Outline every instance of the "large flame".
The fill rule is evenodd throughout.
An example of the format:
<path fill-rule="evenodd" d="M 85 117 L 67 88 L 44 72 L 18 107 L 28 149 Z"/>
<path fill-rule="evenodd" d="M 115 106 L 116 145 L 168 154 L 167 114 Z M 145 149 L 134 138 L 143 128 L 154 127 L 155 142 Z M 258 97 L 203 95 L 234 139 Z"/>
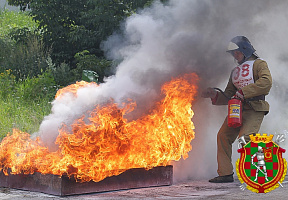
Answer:
<path fill-rule="evenodd" d="M 190 142 L 194 137 L 194 126 L 191 118 L 193 117 L 192 104 L 197 91 L 196 83 L 198 79 L 197 74 L 187 74 L 181 77 L 175 78 L 162 86 L 163 99 L 155 104 L 149 114 L 138 119 L 129 122 L 124 116 L 135 108 L 136 104 L 130 100 L 126 103 L 122 105 L 118 105 L 112 100 L 104 106 L 97 106 L 90 114 L 88 119 L 84 116 L 76 121 L 71 127 L 64 127 L 60 129 L 56 142 L 60 148 L 55 152 L 49 152 L 48 148 L 44 146 L 40 139 L 32 140 L 28 133 L 24 133 L 18 130 L 13 130 L 12 134 L 5 137 L 0 144 L 0 168 L 7 176 L 10 169 L 12 174 L 31 174 L 38 172 L 45 174 L 49 174 L 74 176 L 78 181 L 88 181 L 92 180 L 96 182 L 100 181 L 107 177 L 119 174 L 130 168 L 144 168 L 148 169 L 158 166 L 167 166 L 171 160 L 179 160 L 182 156 L 185 160 L 188 156 L 188 152 L 192 149 Z M 74 86 L 68 86 L 71 88 L 78 88 Z"/>

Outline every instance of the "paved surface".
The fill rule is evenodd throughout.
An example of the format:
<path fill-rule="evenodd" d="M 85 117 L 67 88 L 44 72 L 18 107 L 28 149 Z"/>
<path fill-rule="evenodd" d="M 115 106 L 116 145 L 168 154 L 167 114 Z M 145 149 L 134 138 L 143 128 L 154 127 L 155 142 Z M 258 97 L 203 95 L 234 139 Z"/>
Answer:
<path fill-rule="evenodd" d="M 167 200 L 172 199 L 205 199 L 212 200 L 216 199 L 227 200 L 236 199 L 240 200 L 251 199 L 259 199 L 263 200 L 280 199 L 286 200 L 288 195 L 287 189 L 288 187 L 288 178 L 287 176 L 283 183 L 283 188 L 280 187 L 266 194 L 258 194 L 254 193 L 247 189 L 244 191 L 240 190 L 240 183 L 237 179 L 234 183 L 224 183 L 220 184 L 210 183 L 206 180 L 198 181 L 189 181 L 180 183 L 176 183 L 170 186 L 160 187 L 156 187 L 136 189 L 108 192 L 69 196 L 67 197 L 59 197 L 45 194 L 41 193 L 18 190 L 6 188 L 0 188 L 0 199 L 26 200 L 30 199 L 45 200 L 43 199 L 52 200 L 90 200 L 94 199 L 98 200 L 118 199 L 122 200 L 127 199 L 141 199 L 157 199 L 161 200 L 163 199 Z"/>

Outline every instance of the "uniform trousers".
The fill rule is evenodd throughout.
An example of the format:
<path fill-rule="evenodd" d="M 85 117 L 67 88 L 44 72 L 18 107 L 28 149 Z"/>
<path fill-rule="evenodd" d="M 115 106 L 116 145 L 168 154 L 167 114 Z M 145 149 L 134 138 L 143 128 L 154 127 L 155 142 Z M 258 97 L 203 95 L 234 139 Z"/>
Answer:
<path fill-rule="evenodd" d="M 244 135 L 246 142 L 250 141 L 249 135 L 251 134 L 255 135 L 259 130 L 264 117 L 267 112 L 261 111 L 255 111 L 252 109 L 244 109 L 242 112 L 242 126 L 236 128 L 228 127 L 227 122 L 227 116 L 217 135 L 217 155 L 218 169 L 217 171 L 220 177 L 221 176 L 229 175 L 233 174 L 232 153 L 232 145 L 236 138 Z"/>

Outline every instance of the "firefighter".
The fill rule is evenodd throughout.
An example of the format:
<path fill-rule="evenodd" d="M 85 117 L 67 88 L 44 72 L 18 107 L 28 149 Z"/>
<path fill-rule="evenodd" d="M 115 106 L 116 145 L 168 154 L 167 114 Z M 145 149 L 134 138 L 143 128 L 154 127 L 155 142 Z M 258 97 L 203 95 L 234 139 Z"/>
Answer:
<path fill-rule="evenodd" d="M 217 183 L 232 182 L 234 181 L 233 175 L 232 154 L 232 144 L 236 139 L 238 137 L 244 136 L 246 142 L 250 141 L 249 135 L 251 134 L 255 135 L 259 130 L 264 117 L 269 111 L 269 105 L 265 98 L 268 94 L 272 86 L 272 78 L 267 63 L 256 54 L 254 48 L 248 39 L 244 36 L 235 36 L 229 44 L 227 52 L 231 54 L 237 62 L 238 64 L 232 71 L 227 85 L 223 93 L 215 90 L 212 88 L 208 88 L 202 92 L 202 97 L 211 99 L 213 105 L 227 105 L 230 98 L 235 98 L 239 99 L 243 102 L 242 119 L 242 126 L 235 128 L 229 127 L 227 124 L 227 116 L 217 135 L 217 159 L 218 167 L 217 172 L 219 176 L 209 180 L 209 182 Z"/>

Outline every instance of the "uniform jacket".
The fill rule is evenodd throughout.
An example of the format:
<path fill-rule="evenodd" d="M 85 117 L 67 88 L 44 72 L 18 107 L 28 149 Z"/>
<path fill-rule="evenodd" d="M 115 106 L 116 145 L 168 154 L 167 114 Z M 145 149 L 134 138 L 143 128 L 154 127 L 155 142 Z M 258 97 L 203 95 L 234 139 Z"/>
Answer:
<path fill-rule="evenodd" d="M 256 59 L 253 65 L 253 73 L 254 83 L 252 83 L 242 88 L 242 91 L 244 95 L 244 99 L 247 99 L 255 97 L 261 95 L 268 95 L 269 92 L 272 86 L 272 78 L 267 64 L 264 60 L 258 59 Z M 249 105 L 250 109 L 252 108 L 256 111 L 264 111 L 268 113 L 269 111 L 269 104 L 267 101 L 263 100 L 256 100 L 252 101 L 248 101 L 244 107 L 245 109 Z M 228 83 L 224 92 L 225 93 L 227 97 L 231 97 L 236 94 L 237 89 L 232 82 L 232 77 L 230 76 Z M 216 98 L 212 99 L 212 103 L 215 105 L 226 105 L 228 104 L 228 100 L 222 93 L 218 92 Z"/>

